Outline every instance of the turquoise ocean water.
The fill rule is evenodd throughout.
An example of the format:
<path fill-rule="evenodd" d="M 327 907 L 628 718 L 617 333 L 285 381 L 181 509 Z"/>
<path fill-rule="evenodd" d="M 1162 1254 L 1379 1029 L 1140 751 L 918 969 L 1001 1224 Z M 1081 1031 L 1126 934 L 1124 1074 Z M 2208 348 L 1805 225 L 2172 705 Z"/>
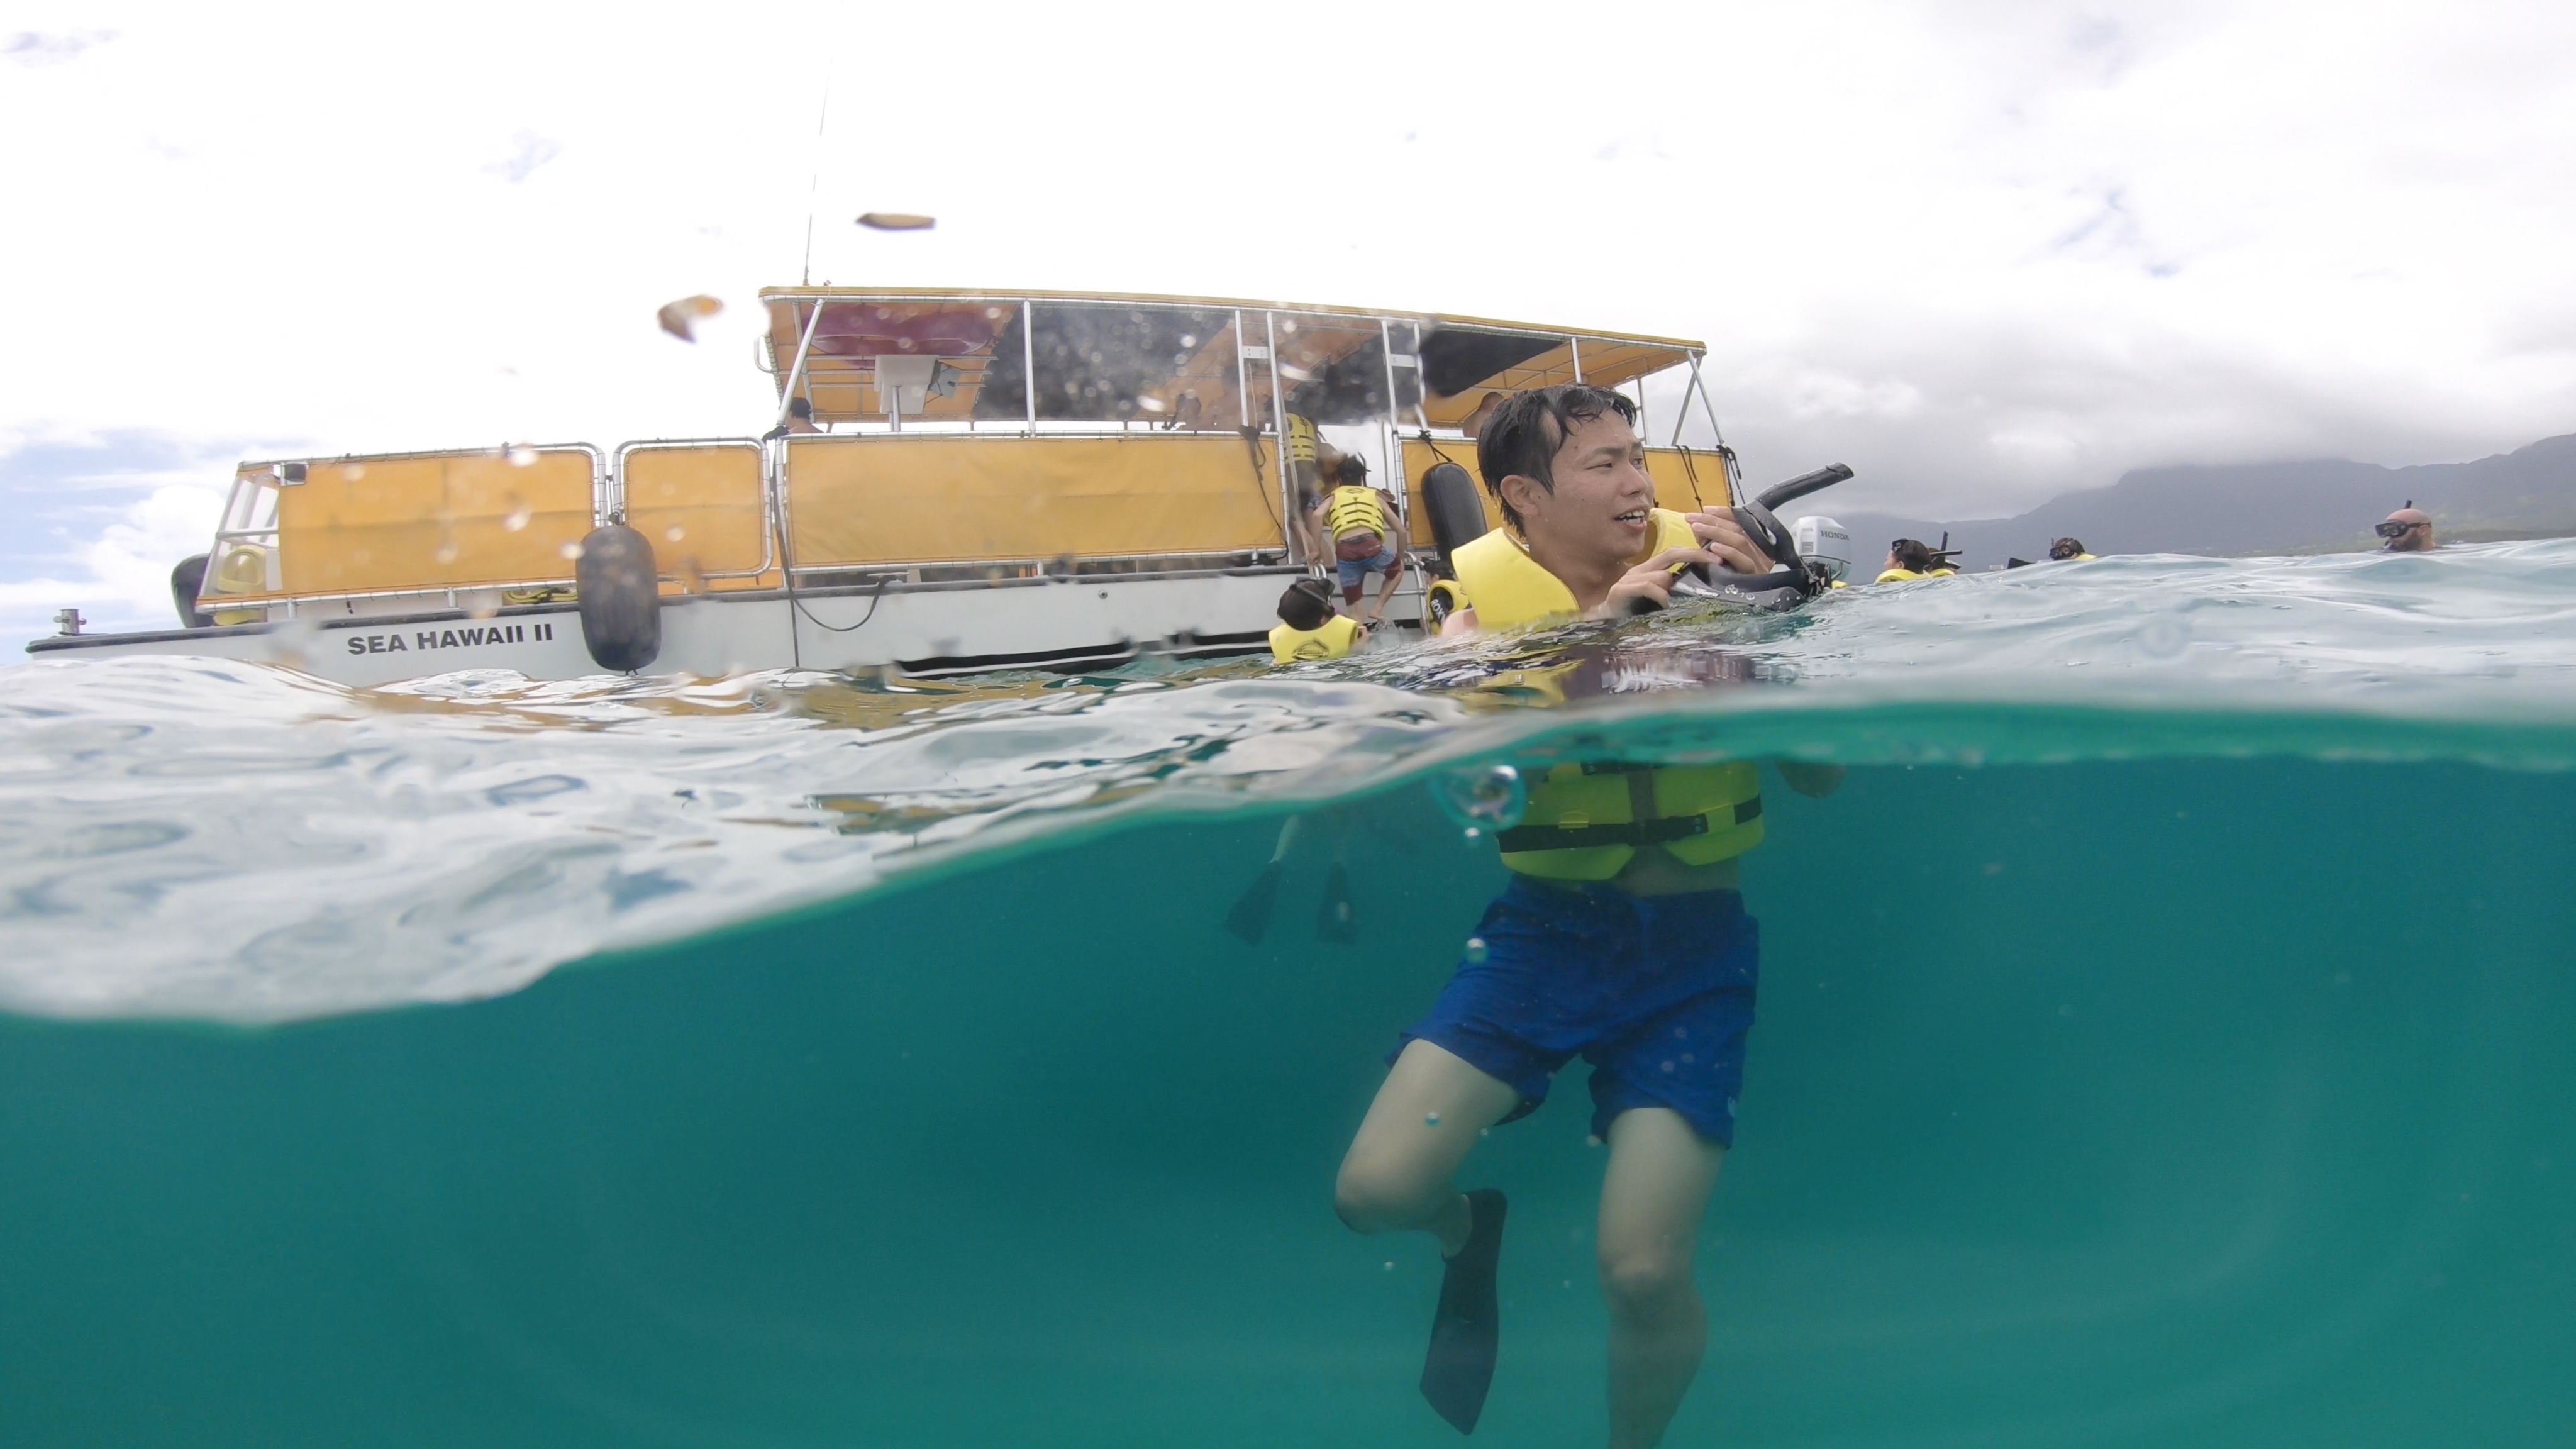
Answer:
<path fill-rule="evenodd" d="M 1742 867 L 1765 958 L 1740 1130 L 1702 1239 L 1711 1351 L 1668 1443 L 1871 1446 L 2550 1444 L 2576 1416 L 2576 683 L 2576 542 L 2290 561 L 2123 559 L 1840 594 L 1788 618 L 1690 610 L 1548 639 L 1405 648 L 1290 672 L 1236 664 L 924 684 L 805 675 L 544 684 L 479 675 L 355 693 L 262 667 L 172 659 L 0 669 L 0 1440 L 13 1444 L 1436 1445 L 1455 1439 L 1413 1390 L 1439 1268 L 1429 1242 L 1353 1236 L 1330 1213 L 1331 1176 L 1397 1030 L 1430 1002 L 1503 874 L 1472 805 L 1502 765 L 1578 757 L 1802 758 L 1852 766 L 1829 799 L 1766 787 L 1767 840 Z M 1537 1116 L 1494 1132 L 1464 1176 L 1512 1191 L 1501 1366 L 1476 1442 L 1552 1446 L 1600 1439 L 1602 1330 L 1589 1233 L 1601 1162 L 1572 1081 Z M 1292 814 L 1306 820 L 1259 945 L 1221 924 Z M 1318 897 L 1337 848 L 1351 876 L 1355 943 L 1318 939 Z"/>

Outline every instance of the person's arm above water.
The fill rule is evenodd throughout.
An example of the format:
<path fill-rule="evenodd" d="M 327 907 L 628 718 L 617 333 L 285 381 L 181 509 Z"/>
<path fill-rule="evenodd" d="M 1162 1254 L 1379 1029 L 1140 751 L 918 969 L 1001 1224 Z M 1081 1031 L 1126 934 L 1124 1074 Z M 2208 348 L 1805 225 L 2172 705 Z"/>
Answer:
<path fill-rule="evenodd" d="M 1842 784 L 1847 774 L 1847 767 L 1837 764 L 1823 764 L 1776 759 L 1771 762 L 1786 784 L 1797 793 L 1814 798 L 1820 798 L 1831 794 Z"/>

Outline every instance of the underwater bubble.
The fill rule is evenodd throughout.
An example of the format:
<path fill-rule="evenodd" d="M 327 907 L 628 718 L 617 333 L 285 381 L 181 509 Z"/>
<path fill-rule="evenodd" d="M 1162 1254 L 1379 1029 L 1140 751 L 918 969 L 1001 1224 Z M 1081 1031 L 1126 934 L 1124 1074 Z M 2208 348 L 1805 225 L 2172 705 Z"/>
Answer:
<path fill-rule="evenodd" d="M 1426 1126 L 1431 1126 L 1436 1127 L 1440 1121 L 1440 1114 L 1436 1112 L 1427 1113 L 1425 1118 Z"/>
<path fill-rule="evenodd" d="M 1388 1271 L 1393 1271 L 1396 1266 L 1395 1261 L 1390 1260 L 1383 1262 L 1383 1270 Z"/>
<path fill-rule="evenodd" d="M 524 443 L 514 443 L 505 448 L 505 457 L 512 467 L 523 468 L 531 466 L 538 460 L 538 451 L 531 445 Z"/>
<path fill-rule="evenodd" d="M 1430 788 L 1436 802 L 1454 822 L 1469 830 L 1509 830 L 1520 822 L 1527 809 L 1527 790 L 1518 771 L 1507 763 L 1458 768 L 1433 778 Z"/>
<path fill-rule="evenodd" d="M 1489 952 L 1486 942 L 1480 937 L 1470 937 L 1465 944 L 1465 959 L 1472 964 L 1483 964 L 1488 958 Z"/>

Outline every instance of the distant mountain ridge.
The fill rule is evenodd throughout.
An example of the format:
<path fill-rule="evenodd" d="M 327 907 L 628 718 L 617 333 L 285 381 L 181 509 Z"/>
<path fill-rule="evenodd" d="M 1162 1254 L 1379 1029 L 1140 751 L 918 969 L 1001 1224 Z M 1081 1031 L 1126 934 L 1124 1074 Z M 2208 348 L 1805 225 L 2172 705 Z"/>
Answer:
<path fill-rule="evenodd" d="M 2215 466 L 2185 466 L 2132 470 L 2111 487 L 2066 494 L 2014 518 L 1944 522 L 1832 510 L 1829 496 L 1788 512 L 1824 512 L 1842 522 L 1852 533 L 1856 572 L 1877 563 L 1891 539 L 1910 536 L 1935 543 L 1946 529 L 1969 569 L 2001 564 L 2010 556 L 2040 560 L 2055 537 L 2075 536 L 2096 553 L 2272 554 L 2324 552 L 2377 546 L 2371 526 L 2410 498 L 2433 516 L 2441 539 L 2562 536 L 2576 533 L 2576 434 L 2549 437 L 2514 451 L 2468 462 L 2393 468 L 2342 460 Z"/>

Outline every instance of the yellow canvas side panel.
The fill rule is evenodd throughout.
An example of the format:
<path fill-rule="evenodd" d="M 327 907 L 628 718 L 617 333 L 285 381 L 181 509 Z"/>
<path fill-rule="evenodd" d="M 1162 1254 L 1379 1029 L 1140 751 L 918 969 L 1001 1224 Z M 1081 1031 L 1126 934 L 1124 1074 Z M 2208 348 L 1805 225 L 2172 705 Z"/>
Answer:
<path fill-rule="evenodd" d="M 574 563 L 565 555 L 593 526 L 593 459 L 584 450 L 541 450 L 526 467 L 489 452 L 313 463 L 305 483 L 279 490 L 278 547 L 282 593 L 292 595 L 438 588 L 571 578 Z"/>
<path fill-rule="evenodd" d="M 748 586 L 753 580 L 711 579 L 706 575 L 747 574 L 761 567 L 765 552 L 761 450 L 753 443 L 720 446 L 646 447 L 627 450 L 622 463 L 627 523 L 644 535 L 653 548 L 659 573 L 667 579 L 703 581 L 708 587 Z"/>
<path fill-rule="evenodd" d="M 1646 452 L 1648 473 L 1655 483 L 1657 506 L 1684 514 L 1706 507 L 1730 507 L 1730 496 L 1723 457 L 1713 451 L 1648 448 Z"/>
<path fill-rule="evenodd" d="M 1275 455 L 1264 439 L 1259 477 L 1241 436 L 1165 434 L 1102 438 L 804 437 L 788 441 L 787 485 L 793 559 L 799 566 L 1052 558 L 1056 557 L 1239 551 L 1280 546 Z"/>

